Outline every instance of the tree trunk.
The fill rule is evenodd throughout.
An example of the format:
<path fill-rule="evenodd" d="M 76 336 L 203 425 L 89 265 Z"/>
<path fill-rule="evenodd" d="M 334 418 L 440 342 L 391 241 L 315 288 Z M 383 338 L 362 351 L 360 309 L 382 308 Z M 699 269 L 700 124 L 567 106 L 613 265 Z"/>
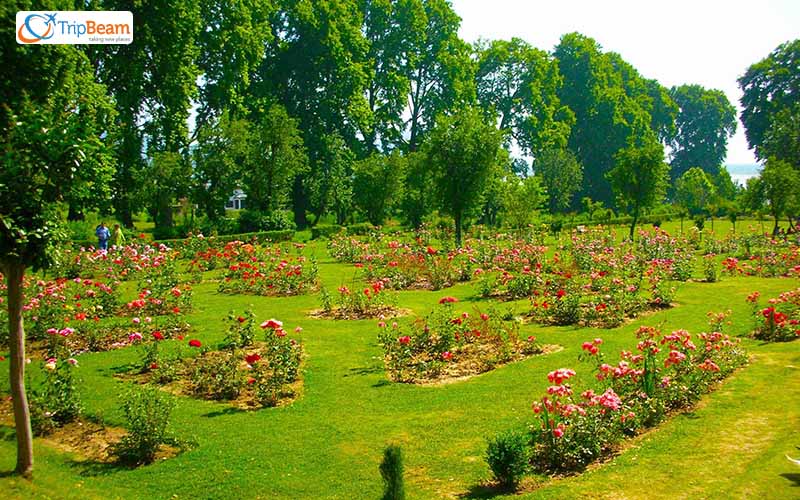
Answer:
<path fill-rule="evenodd" d="M 462 242 L 462 218 L 460 212 L 456 212 L 454 215 L 455 227 L 455 236 L 456 248 L 461 248 Z"/>
<path fill-rule="evenodd" d="M 68 221 L 83 221 L 85 218 L 84 213 L 76 206 L 72 203 L 69 203 L 68 213 L 67 218 Z"/>
<path fill-rule="evenodd" d="M 633 241 L 634 239 L 634 231 L 639 217 L 639 213 L 637 209 L 634 213 L 629 233 L 630 240 Z"/>
<path fill-rule="evenodd" d="M 25 268 L 22 264 L 10 263 L 4 269 L 7 275 L 9 328 L 10 364 L 9 380 L 11 389 L 17 440 L 17 462 L 15 471 L 28 479 L 32 476 L 33 464 L 33 446 L 29 407 L 25 387 L 25 338 L 22 311 L 23 294 L 22 285 Z"/>
<path fill-rule="evenodd" d="M 302 230 L 308 226 L 308 221 L 306 215 L 306 199 L 302 182 L 302 176 L 295 176 L 292 191 L 294 220 L 298 230 Z"/>

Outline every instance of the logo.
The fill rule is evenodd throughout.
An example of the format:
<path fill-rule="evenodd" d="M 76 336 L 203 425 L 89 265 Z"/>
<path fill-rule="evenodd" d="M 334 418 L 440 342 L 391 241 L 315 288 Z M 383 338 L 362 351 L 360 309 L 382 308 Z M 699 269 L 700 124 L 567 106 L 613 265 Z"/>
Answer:
<path fill-rule="evenodd" d="M 16 17 L 16 39 L 19 44 L 130 44 L 133 39 L 133 17 L 131 11 L 59 11 L 53 12 L 31 11 L 18 11 Z"/>
<path fill-rule="evenodd" d="M 52 38 L 55 32 L 55 18 L 58 13 L 50 14 L 31 14 L 25 17 L 24 23 L 20 25 L 17 31 L 17 37 L 19 41 L 26 44 L 35 43 Z"/>

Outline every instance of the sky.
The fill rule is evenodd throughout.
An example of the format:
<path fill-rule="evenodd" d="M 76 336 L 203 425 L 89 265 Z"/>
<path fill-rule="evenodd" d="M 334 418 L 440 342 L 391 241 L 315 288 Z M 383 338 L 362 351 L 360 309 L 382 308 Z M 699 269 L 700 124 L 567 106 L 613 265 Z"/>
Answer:
<path fill-rule="evenodd" d="M 480 39 L 507 39 L 518 37 L 543 50 L 552 51 L 563 34 L 575 31 L 595 39 L 605 51 L 617 52 L 646 78 L 654 78 L 667 87 L 684 84 L 698 84 L 704 87 L 722 90 L 739 111 L 740 91 L 736 81 L 750 65 L 763 59 L 780 44 L 800 37 L 800 0 L 727 0 L 673 0 L 666 2 L 619 0 L 552 0 L 545 2 L 533 0 L 452 0 L 454 9 L 462 18 L 460 36 L 469 43 Z M 743 125 L 739 121 L 736 134 L 729 140 L 726 164 L 751 164 L 757 162 L 746 142 Z"/>

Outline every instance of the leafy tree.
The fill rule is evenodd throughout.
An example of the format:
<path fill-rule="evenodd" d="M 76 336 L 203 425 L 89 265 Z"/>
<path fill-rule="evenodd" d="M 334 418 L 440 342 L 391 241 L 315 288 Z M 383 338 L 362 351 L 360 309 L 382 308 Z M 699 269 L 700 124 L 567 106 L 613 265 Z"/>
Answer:
<path fill-rule="evenodd" d="M 448 0 L 424 0 L 425 22 L 424 35 L 413 49 L 414 63 L 407 66 L 410 87 L 408 117 L 406 132 L 408 136 L 404 149 L 412 152 L 418 149 L 429 132 L 434 128 L 437 116 L 455 109 L 464 104 L 471 104 L 475 99 L 474 82 L 474 65 L 470 58 L 471 52 L 470 46 L 458 37 L 460 20 Z"/>
<path fill-rule="evenodd" d="M 114 110 L 103 86 L 96 83 L 93 69 L 85 54 L 74 46 L 66 45 L 29 46 L 17 44 L 12 37 L 4 37 L 0 44 L 0 53 L 5 64 L 15 70 L 0 79 L 0 141 L 3 153 L 0 163 L 0 268 L 6 280 L 8 297 L 10 364 L 9 382 L 12 395 L 17 443 L 16 473 L 31 477 L 33 469 L 33 454 L 30 416 L 25 386 L 25 336 L 22 317 L 24 275 L 27 269 L 37 270 L 48 267 L 57 257 L 57 244 L 65 235 L 58 227 L 57 204 L 70 196 L 82 199 L 89 196 L 100 199 L 108 196 L 107 186 L 113 172 L 113 163 L 105 138 L 113 123 Z M 4 4 L 0 9 L 0 17 L 8 24 L 13 23 L 15 11 L 28 9 L 28 5 Z"/>
<path fill-rule="evenodd" d="M 774 219 L 773 236 L 777 234 L 779 229 L 779 218 L 785 215 L 789 216 L 800 208 L 800 173 L 785 161 L 769 158 L 766 163 L 758 178 L 748 179 L 746 202 L 750 208 L 757 211 L 764 206 Z"/>
<path fill-rule="evenodd" d="M 432 132 L 425 149 L 429 166 L 434 173 L 434 183 L 437 201 L 444 212 L 453 216 L 455 224 L 455 238 L 456 246 L 460 247 L 462 242 L 462 228 L 465 215 L 479 204 L 484 187 L 493 167 L 497 163 L 504 135 L 493 126 L 484 122 L 478 110 L 473 107 L 467 107 L 448 117 L 442 117 L 440 122 Z"/>
<path fill-rule="evenodd" d="M 225 111 L 230 114 L 233 120 L 245 118 L 251 106 L 251 80 L 264 56 L 266 45 L 271 42 L 273 37 L 269 20 L 277 8 L 273 0 L 199 0 L 203 26 L 197 41 L 199 48 L 197 65 L 202 77 L 199 93 L 199 108 L 197 114 L 198 129 L 209 120 Z"/>
<path fill-rule="evenodd" d="M 574 155 L 569 150 L 561 150 L 553 149 L 542 152 L 534 161 L 534 171 L 536 176 L 540 178 L 546 189 L 549 196 L 549 205 L 551 213 L 561 212 L 569 208 L 575 193 L 579 190 L 582 182 L 583 170 Z"/>
<path fill-rule="evenodd" d="M 516 229 L 524 228 L 533 221 L 537 213 L 547 202 L 547 192 L 538 175 L 522 179 L 514 175 L 507 177 L 503 187 L 503 193 L 502 197 L 505 223 L 510 227 Z"/>
<path fill-rule="evenodd" d="M 664 161 L 664 154 L 662 146 L 653 136 L 645 142 L 640 144 L 631 141 L 628 146 L 615 155 L 616 165 L 608 174 L 608 178 L 618 199 L 618 205 L 626 209 L 632 216 L 629 237 L 633 239 L 635 226 L 643 211 L 654 206 L 664 198 L 669 168 Z"/>
<path fill-rule="evenodd" d="M 353 200 L 353 185 L 352 172 L 354 156 L 341 137 L 334 133 L 323 137 L 325 149 L 317 170 L 313 175 L 311 190 L 312 194 L 311 204 L 315 219 L 312 224 L 316 224 L 324 213 L 331 211 L 335 214 L 337 224 L 343 224 L 349 215 Z"/>
<path fill-rule="evenodd" d="M 390 155 L 374 155 L 354 163 L 354 176 L 353 187 L 355 203 L 366 215 L 368 220 L 375 225 L 381 225 L 402 197 L 403 185 L 406 166 L 406 160 L 397 150 Z"/>
<path fill-rule="evenodd" d="M 583 184 L 580 194 L 609 205 L 613 200 L 612 191 L 607 174 L 614 167 L 616 154 L 628 146 L 631 139 L 638 143 L 648 141 L 650 136 L 664 136 L 669 129 L 670 118 L 674 105 L 664 98 L 662 90 L 640 76 L 636 70 L 614 53 L 603 53 L 600 46 L 592 39 L 576 33 L 571 33 L 563 36 L 554 51 L 564 82 L 558 91 L 559 99 L 574 112 L 576 121 L 571 131 L 568 147 L 584 167 Z"/>
<path fill-rule="evenodd" d="M 726 168 L 722 167 L 717 175 L 712 178 L 717 195 L 724 200 L 731 201 L 735 199 L 739 192 L 739 187 L 732 179 L 730 174 Z"/>
<path fill-rule="evenodd" d="M 407 223 L 414 228 L 419 228 L 423 221 L 424 217 L 432 212 L 434 195 L 432 187 L 433 181 L 433 174 L 426 160 L 426 155 L 422 152 L 414 152 L 405 154 L 406 166 L 405 182 L 401 204 L 401 211 Z"/>
<path fill-rule="evenodd" d="M 240 167 L 248 156 L 247 151 L 250 144 L 250 124 L 246 120 L 234 119 L 226 112 L 217 119 L 201 124 L 197 136 L 198 144 L 194 151 L 193 198 L 209 219 L 213 221 L 223 218 L 225 204 L 237 186 L 242 173 Z"/>
<path fill-rule="evenodd" d="M 684 173 L 676 182 L 676 199 L 691 215 L 696 216 L 707 212 L 716 194 L 716 189 L 710 177 L 699 167 L 693 167 Z"/>
<path fill-rule="evenodd" d="M 162 152 L 158 151 L 153 153 L 143 170 L 144 182 L 141 189 L 146 202 L 146 207 L 149 214 L 154 220 L 158 238 L 171 238 L 177 236 L 172 232 L 173 222 L 173 214 L 172 209 L 173 201 L 187 195 L 190 188 L 191 166 L 182 155 L 176 152 Z"/>
<path fill-rule="evenodd" d="M 669 144 L 672 150 L 671 173 L 673 181 L 679 178 L 692 167 L 698 167 L 711 176 L 716 176 L 727 154 L 727 140 L 736 132 L 736 110 L 721 90 L 709 90 L 697 85 L 683 85 L 670 89 L 670 95 L 680 108 L 676 121 L 675 133 L 669 138 Z"/>
<path fill-rule="evenodd" d="M 247 195 L 247 208 L 263 212 L 271 212 L 285 208 L 289 201 L 293 181 L 295 177 L 304 175 L 307 171 L 308 162 L 297 120 L 289 116 L 281 105 L 275 104 L 260 112 L 258 120 L 252 128 L 248 150 L 248 156 L 243 163 L 245 167 L 242 176 L 242 187 Z"/>
<path fill-rule="evenodd" d="M 363 2 L 364 32 L 369 45 L 367 58 L 372 74 L 366 89 L 366 96 L 370 113 L 370 120 L 364 123 L 361 132 L 364 144 L 364 151 L 369 154 L 382 150 L 386 151 L 401 144 L 404 127 L 403 113 L 407 106 L 410 89 L 410 75 L 419 58 L 417 51 L 425 38 L 426 16 L 422 0 L 367 0 Z"/>
<path fill-rule="evenodd" d="M 775 113 L 771 125 L 764 137 L 761 149 L 765 155 L 783 160 L 788 162 L 796 169 L 800 172 L 800 104 L 795 104 L 794 106 L 785 108 Z"/>
<path fill-rule="evenodd" d="M 800 74 L 797 69 L 800 64 L 800 39 L 780 45 L 764 59 L 750 66 L 744 75 L 737 80 L 743 92 L 740 102 L 743 108 L 741 116 L 748 142 L 758 158 L 765 161 L 770 155 L 780 159 L 792 161 L 789 158 L 775 154 L 779 151 L 764 150 L 764 143 L 779 114 L 789 108 L 795 119 L 800 108 Z M 785 124 L 777 127 L 784 128 Z"/>
<path fill-rule="evenodd" d="M 119 164 L 113 183 L 115 208 L 118 216 L 126 226 L 132 227 L 132 213 L 141 207 L 143 181 L 148 179 L 147 171 L 152 163 L 144 161 L 145 153 L 151 158 L 158 152 L 186 154 L 189 142 L 188 121 L 192 102 L 198 95 L 197 81 L 200 71 L 196 64 L 199 53 L 198 39 L 201 25 L 200 3 L 193 0 L 178 0 L 165 3 L 157 0 L 107 0 L 102 6 L 107 10 L 127 10 L 133 12 L 135 31 L 134 41 L 127 45 L 110 45 L 103 51 L 98 53 L 98 76 L 115 97 L 120 134 L 117 149 Z M 157 224 L 172 221 L 169 216 L 158 216 Z M 164 179 L 168 182 L 180 182 L 182 178 Z"/>
<path fill-rule="evenodd" d="M 497 40 L 490 42 L 479 42 L 476 46 L 478 65 L 476 77 L 477 98 L 484 110 L 491 116 L 497 115 L 499 129 L 509 131 L 507 138 L 515 141 L 523 152 L 536 158 L 543 150 L 565 148 L 574 116 L 569 108 L 561 104 L 556 92 L 562 83 L 557 62 L 545 52 L 534 48 L 522 40 L 514 37 L 511 41 Z"/>

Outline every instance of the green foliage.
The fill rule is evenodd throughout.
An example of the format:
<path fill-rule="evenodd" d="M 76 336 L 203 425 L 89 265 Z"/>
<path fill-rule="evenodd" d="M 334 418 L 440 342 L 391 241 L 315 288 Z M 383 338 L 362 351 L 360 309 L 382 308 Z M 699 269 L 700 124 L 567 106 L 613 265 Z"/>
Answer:
<path fill-rule="evenodd" d="M 798 95 L 800 95 L 800 74 L 797 70 L 800 59 L 800 38 L 780 45 L 764 59 L 750 66 L 744 75 L 737 80 L 743 93 L 740 101 L 742 108 L 741 119 L 745 127 L 746 136 L 750 147 L 755 149 L 756 156 L 763 161 L 774 154 L 777 159 L 791 160 L 792 153 L 784 156 L 777 145 L 783 141 L 776 141 L 776 136 L 782 135 L 787 126 L 787 118 L 791 116 L 795 124 L 798 110 Z M 797 144 L 795 135 L 793 148 L 796 153 Z"/>
<path fill-rule="evenodd" d="M 175 440 L 168 431 L 171 414 L 175 407 L 175 401 L 173 397 L 152 386 L 133 386 L 123 395 L 122 410 L 126 420 L 127 433 L 114 449 L 121 461 L 134 464 L 149 463 L 153 461 L 162 444 L 174 444 Z"/>
<path fill-rule="evenodd" d="M 766 163 L 758 178 L 748 179 L 746 199 L 752 209 L 757 210 L 765 206 L 775 220 L 773 234 L 777 234 L 779 217 L 792 214 L 800 207 L 800 173 L 788 163 L 771 157 Z"/>
<path fill-rule="evenodd" d="M 712 181 L 703 169 L 699 167 L 693 167 L 686 171 L 677 181 L 675 185 L 675 192 L 676 200 L 687 210 L 690 215 L 700 215 L 707 211 L 712 200 L 716 194 L 716 188 Z"/>
<path fill-rule="evenodd" d="M 404 191 L 401 203 L 401 209 L 406 222 L 415 229 L 420 227 L 427 216 L 433 211 L 434 195 L 432 187 L 433 181 L 433 174 L 427 163 L 425 154 L 421 152 L 412 152 L 404 156 L 407 162 Z"/>
<path fill-rule="evenodd" d="M 673 181 L 680 178 L 691 168 L 697 167 L 712 177 L 717 175 L 726 156 L 728 138 L 732 137 L 736 130 L 736 110 L 722 91 L 706 89 L 698 85 L 684 85 L 670 88 L 669 94 L 680 109 L 676 119 L 675 133 L 669 137 L 669 144 L 672 150 L 671 167 L 671 176 Z"/>
<path fill-rule="evenodd" d="M 404 472 L 402 451 L 399 445 L 390 445 L 385 448 L 383 458 L 379 468 L 384 484 L 384 492 L 381 500 L 404 500 L 405 496 L 403 472 Z"/>
<path fill-rule="evenodd" d="M 662 145 L 653 139 L 638 147 L 632 143 L 615 155 L 616 166 L 608 174 L 608 178 L 618 199 L 618 203 L 629 211 L 633 218 L 630 228 L 630 237 L 633 238 L 634 229 L 642 210 L 652 207 L 661 201 L 664 197 L 668 173 L 668 166 L 664 161 L 664 155 Z"/>
<path fill-rule="evenodd" d="M 246 382 L 238 366 L 241 360 L 237 354 L 232 352 L 216 352 L 199 354 L 193 361 L 190 371 L 191 389 L 194 394 L 204 398 L 229 400 L 236 399 L 245 386 Z"/>
<path fill-rule="evenodd" d="M 494 126 L 485 123 L 475 108 L 465 108 L 453 115 L 442 118 L 426 144 L 426 153 L 429 164 L 434 173 L 434 181 L 438 203 L 445 213 L 452 215 L 455 221 L 455 238 L 457 247 L 461 245 L 462 224 L 467 213 L 479 204 L 484 186 L 492 167 L 496 165 L 503 136 Z"/>
<path fill-rule="evenodd" d="M 240 233 L 294 231 L 296 227 L 290 211 L 282 210 L 277 210 L 270 212 L 263 212 L 256 209 L 250 209 L 248 208 L 241 213 L 238 220 L 238 228 Z"/>
<path fill-rule="evenodd" d="M 354 199 L 357 205 L 366 215 L 369 222 L 375 225 L 381 225 L 402 197 L 406 165 L 405 159 L 397 150 L 390 155 L 373 155 L 363 160 L 354 163 L 353 168 L 354 179 L 353 183 Z"/>
<path fill-rule="evenodd" d="M 524 433 L 511 431 L 507 431 L 499 434 L 493 438 L 488 440 L 485 458 L 496 480 L 505 487 L 515 488 L 529 467 L 530 450 L 528 446 L 528 436 Z"/>
<path fill-rule="evenodd" d="M 566 146 L 574 116 L 567 106 L 562 105 L 557 95 L 557 91 L 562 82 L 557 62 L 545 52 L 535 48 L 519 38 L 514 38 L 510 41 L 496 40 L 489 42 L 479 41 L 476 47 L 478 63 L 476 78 L 477 99 L 488 116 L 497 118 L 500 130 L 509 130 L 508 140 L 513 139 L 520 147 L 523 152 L 538 158 L 543 151 L 550 149 L 558 150 Z"/>
<path fill-rule="evenodd" d="M 514 229 L 521 229 L 533 222 L 538 211 L 545 205 L 547 198 L 547 193 L 538 175 L 521 179 L 515 175 L 510 175 L 502 185 L 502 201 L 504 210 L 505 224 Z"/>
<path fill-rule="evenodd" d="M 568 150 L 551 149 L 542 152 L 534 161 L 534 175 L 541 178 L 549 199 L 550 213 L 562 212 L 570 207 L 575 193 L 580 189 L 583 178 L 583 169 L 573 154 Z"/>
<path fill-rule="evenodd" d="M 50 357 L 45 364 L 45 378 L 41 386 L 33 392 L 31 399 L 31 424 L 35 435 L 43 435 L 47 434 L 56 428 L 73 421 L 79 417 L 83 407 L 74 376 L 73 371 L 77 362 L 71 358 L 58 360 Z"/>

